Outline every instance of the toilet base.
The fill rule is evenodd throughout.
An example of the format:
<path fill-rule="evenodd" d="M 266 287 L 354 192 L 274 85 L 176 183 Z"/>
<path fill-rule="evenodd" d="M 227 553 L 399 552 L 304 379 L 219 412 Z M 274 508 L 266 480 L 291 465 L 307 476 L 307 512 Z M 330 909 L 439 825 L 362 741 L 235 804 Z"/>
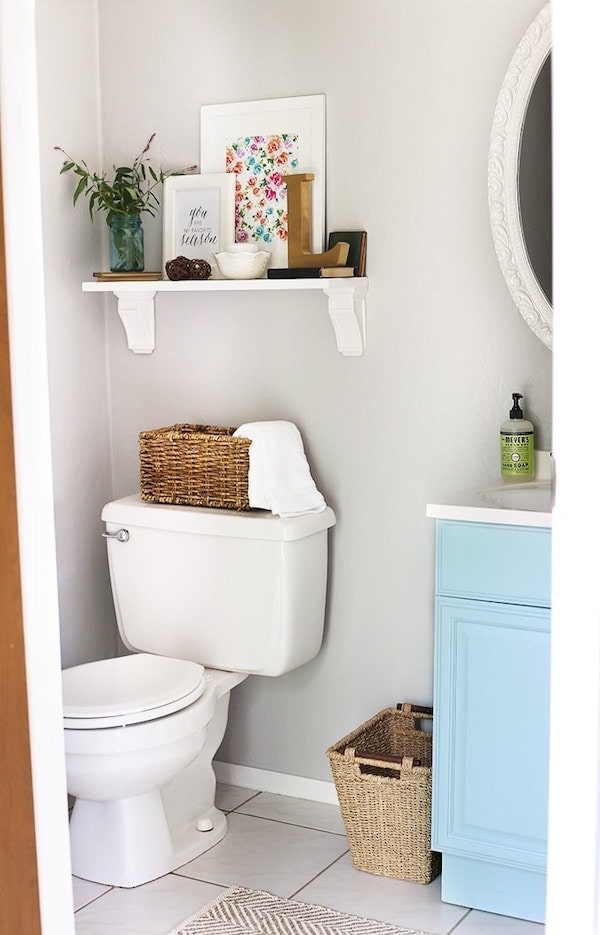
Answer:
<path fill-rule="evenodd" d="M 132 797 L 100 802 L 78 798 L 74 806 L 70 824 L 71 859 L 73 874 L 103 884 L 133 887 L 150 878 L 155 878 L 167 872 L 173 861 L 173 847 L 159 791 L 155 790 Z M 88 846 L 93 840 L 93 847 Z"/>
<path fill-rule="evenodd" d="M 74 875 L 93 882 L 127 888 L 138 886 L 171 872 L 208 850 L 224 838 L 227 832 L 226 816 L 214 806 L 216 782 L 212 761 L 225 733 L 231 689 L 245 679 L 245 674 L 207 670 L 207 685 L 204 695 L 189 708 L 170 717 L 195 718 L 194 709 L 212 696 L 215 702 L 199 755 L 162 787 L 134 796 L 97 801 L 78 796 L 75 801 L 70 826 L 72 871 Z M 92 759 L 90 771 L 98 766 Z"/>
<path fill-rule="evenodd" d="M 95 883 L 126 888 L 135 887 L 169 873 L 203 853 L 224 838 L 227 832 L 227 822 L 224 814 L 214 807 L 195 821 L 182 828 L 172 838 L 166 819 L 160 792 L 157 790 L 126 799 L 101 802 L 77 799 L 71 816 L 70 833 L 72 872 L 76 876 Z M 198 823 L 212 826 L 210 831 L 198 831 Z M 91 849 L 89 841 L 95 842 Z"/>

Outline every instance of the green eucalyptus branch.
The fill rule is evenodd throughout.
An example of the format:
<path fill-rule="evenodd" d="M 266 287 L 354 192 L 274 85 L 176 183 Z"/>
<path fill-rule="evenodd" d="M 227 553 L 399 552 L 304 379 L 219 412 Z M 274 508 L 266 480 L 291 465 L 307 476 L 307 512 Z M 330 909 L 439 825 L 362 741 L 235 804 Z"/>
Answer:
<path fill-rule="evenodd" d="M 193 171 L 197 166 L 191 166 L 183 170 L 173 171 L 153 168 L 148 162 L 147 153 L 156 134 L 152 134 L 145 147 L 135 158 L 131 166 L 114 167 L 114 179 L 108 180 L 106 172 L 98 173 L 90 170 L 84 160 L 78 162 L 60 147 L 54 147 L 66 157 L 59 174 L 72 172 L 79 178 L 73 196 L 73 206 L 83 194 L 89 198 L 89 210 L 92 221 L 94 212 L 107 211 L 107 223 L 111 214 L 136 215 L 146 212 L 155 217 L 159 203 L 155 190 L 167 177 Z"/>

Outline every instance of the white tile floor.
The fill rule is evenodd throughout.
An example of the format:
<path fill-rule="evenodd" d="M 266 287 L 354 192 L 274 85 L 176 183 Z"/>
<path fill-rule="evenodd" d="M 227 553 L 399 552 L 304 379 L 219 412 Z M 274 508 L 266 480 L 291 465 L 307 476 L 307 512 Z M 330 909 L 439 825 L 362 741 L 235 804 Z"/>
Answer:
<path fill-rule="evenodd" d="M 219 786 L 217 795 L 217 806 L 229 813 L 229 831 L 225 839 L 211 850 L 163 878 L 133 889 L 115 889 L 73 878 L 77 935 L 162 935 L 234 884 L 260 889 L 285 897 L 323 905 L 334 909 L 438 935 L 543 935 L 544 926 L 441 903 L 439 878 L 425 886 L 364 873 L 353 868 L 338 807 L 229 786 Z"/>

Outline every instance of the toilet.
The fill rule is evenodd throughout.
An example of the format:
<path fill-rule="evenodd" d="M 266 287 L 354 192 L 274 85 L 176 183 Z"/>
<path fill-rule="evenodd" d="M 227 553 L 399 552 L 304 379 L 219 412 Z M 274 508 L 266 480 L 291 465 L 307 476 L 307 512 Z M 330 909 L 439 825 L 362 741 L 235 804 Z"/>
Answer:
<path fill-rule="evenodd" d="M 323 636 L 327 574 L 327 529 L 336 523 L 332 509 L 283 518 L 264 511 L 243 512 L 149 503 L 134 495 L 108 503 L 103 510 L 112 592 L 120 635 L 130 654 L 68 668 L 62 671 L 67 788 L 75 800 L 70 823 L 72 870 L 76 876 L 107 885 L 134 887 L 168 873 L 212 847 L 227 834 L 226 818 L 214 805 L 216 783 L 212 761 L 225 733 L 231 690 L 251 674 L 275 677 L 306 663 L 318 654 Z"/>

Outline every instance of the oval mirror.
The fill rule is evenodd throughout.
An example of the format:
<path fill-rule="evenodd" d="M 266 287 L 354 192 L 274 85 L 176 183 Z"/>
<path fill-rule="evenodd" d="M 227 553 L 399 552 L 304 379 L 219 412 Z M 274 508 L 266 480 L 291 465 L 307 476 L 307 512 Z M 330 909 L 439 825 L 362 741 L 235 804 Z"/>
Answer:
<path fill-rule="evenodd" d="M 549 2 L 534 20 L 521 41 L 507 71 L 496 105 L 491 138 L 488 168 L 488 195 L 493 239 L 501 269 L 515 304 L 528 325 L 547 347 L 552 348 L 553 317 L 551 288 L 552 274 L 551 130 L 550 84 L 551 18 Z"/>

